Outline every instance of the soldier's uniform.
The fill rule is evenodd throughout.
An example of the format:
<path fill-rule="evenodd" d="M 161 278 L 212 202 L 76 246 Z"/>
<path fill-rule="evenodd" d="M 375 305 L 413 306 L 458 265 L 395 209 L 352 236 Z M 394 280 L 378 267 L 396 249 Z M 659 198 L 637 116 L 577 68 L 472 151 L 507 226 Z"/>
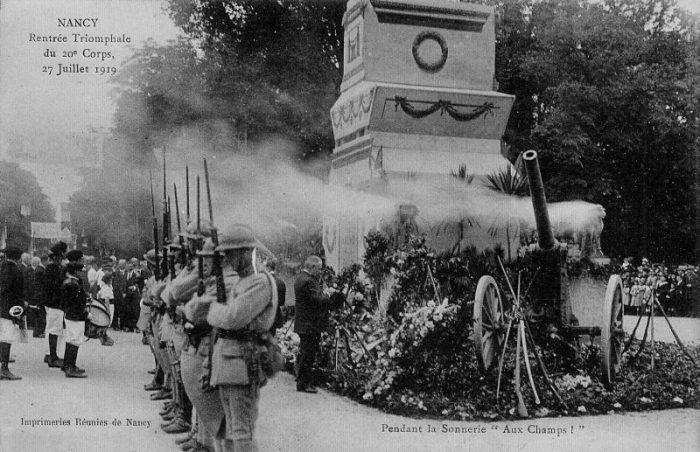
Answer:
<path fill-rule="evenodd" d="M 213 345 L 211 341 L 212 328 L 208 325 L 206 319 L 210 306 L 215 303 L 217 298 L 215 277 L 207 275 L 203 294 L 194 296 L 184 307 L 184 312 L 188 322 L 188 345 L 181 355 L 182 376 L 185 389 L 196 410 L 198 430 L 194 443 L 208 449 L 225 452 L 234 450 L 232 441 L 225 439 L 225 413 L 218 390 L 204 389 L 203 384 L 203 378 L 207 372 L 209 356 Z M 224 281 L 227 291 L 232 290 L 239 277 L 229 268 L 224 271 Z M 209 240 L 198 254 L 211 258 L 213 254 L 213 243 Z"/>
<path fill-rule="evenodd" d="M 260 365 L 260 355 L 264 348 L 259 341 L 259 336 L 268 332 L 274 322 L 277 306 L 277 292 L 273 278 L 266 272 L 255 272 L 250 254 L 253 249 L 268 251 L 254 236 L 250 228 L 243 225 L 234 225 L 226 233 L 217 250 L 224 253 L 233 252 L 244 253 L 243 266 L 234 270 L 238 272 L 239 279 L 227 294 L 226 304 L 211 303 L 206 322 L 219 330 L 213 353 L 210 385 L 218 387 L 226 418 L 226 438 L 236 452 L 258 452 L 257 444 L 254 438 L 254 428 L 258 415 L 259 390 L 266 382 L 266 377 Z"/>

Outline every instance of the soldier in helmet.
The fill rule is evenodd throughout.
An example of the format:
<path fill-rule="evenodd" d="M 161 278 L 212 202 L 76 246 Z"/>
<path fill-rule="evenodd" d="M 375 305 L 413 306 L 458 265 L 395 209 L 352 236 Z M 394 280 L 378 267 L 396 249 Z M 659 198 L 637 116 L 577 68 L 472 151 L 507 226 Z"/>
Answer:
<path fill-rule="evenodd" d="M 258 448 L 254 436 L 254 429 L 258 414 L 259 390 L 266 382 L 266 376 L 260 365 L 260 341 L 269 331 L 274 321 L 278 302 L 274 279 L 267 272 L 257 272 L 254 255 L 259 252 L 271 254 L 254 236 L 253 232 L 248 226 L 237 224 L 226 229 L 216 250 L 223 253 L 223 273 L 236 272 L 239 278 L 231 290 L 225 290 L 225 301 L 217 290 L 217 302 L 213 303 L 209 300 L 190 300 L 192 312 L 198 312 L 201 304 L 209 304 L 207 323 L 219 330 L 213 353 L 210 385 L 218 388 L 224 410 L 226 422 L 225 451 L 257 452 Z"/>

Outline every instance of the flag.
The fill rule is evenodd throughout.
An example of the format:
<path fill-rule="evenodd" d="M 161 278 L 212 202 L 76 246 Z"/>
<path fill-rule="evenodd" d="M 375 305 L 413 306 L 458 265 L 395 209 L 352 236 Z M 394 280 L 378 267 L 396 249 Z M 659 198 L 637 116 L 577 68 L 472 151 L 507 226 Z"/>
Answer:
<path fill-rule="evenodd" d="M 30 216 L 31 214 L 31 207 L 28 205 L 21 205 L 20 214 L 23 216 Z"/>
<path fill-rule="evenodd" d="M 7 245 L 7 229 L 5 224 L 3 230 L 1 237 L 0 235 L 0 249 L 5 249 Z"/>

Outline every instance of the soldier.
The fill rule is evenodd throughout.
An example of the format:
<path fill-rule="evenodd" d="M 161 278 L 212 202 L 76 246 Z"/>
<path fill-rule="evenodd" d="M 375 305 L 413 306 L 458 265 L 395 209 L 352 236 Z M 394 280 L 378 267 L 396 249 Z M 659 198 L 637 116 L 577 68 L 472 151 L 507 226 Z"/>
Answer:
<path fill-rule="evenodd" d="M 226 450 L 241 452 L 258 452 L 257 443 L 254 439 L 254 429 L 258 414 L 259 390 L 266 382 L 266 376 L 260 365 L 261 341 L 273 324 L 277 307 L 277 291 L 273 278 L 267 272 L 257 272 L 254 266 L 254 250 L 270 253 L 254 236 L 251 229 L 244 225 L 233 225 L 224 235 L 216 251 L 224 253 L 222 265 L 224 274 L 236 272 L 239 278 L 231 290 L 226 290 L 225 303 L 213 303 L 209 300 L 191 301 L 193 312 L 198 312 L 201 304 L 209 304 L 207 322 L 219 331 L 213 352 L 210 385 L 218 388 L 225 414 L 226 424 Z"/>
<path fill-rule="evenodd" d="M 44 274 L 44 304 L 47 315 L 46 316 L 47 322 L 46 333 L 48 333 L 49 355 L 45 359 L 49 367 L 58 368 L 63 368 L 63 361 L 57 355 L 57 349 L 59 337 L 63 331 L 63 322 L 64 314 L 61 308 L 61 304 L 60 291 L 63 280 L 62 275 L 62 262 L 64 254 L 67 250 L 67 245 L 63 242 L 58 242 L 51 247 L 49 257 L 50 261 L 46 267 Z"/>
<path fill-rule="evenodd" d="M 85 329 L 85 322 L 88 318 L 88 296 L 84 289 L 83 282 L 76 274 L 83 268 L 82 258 L 84 254 L 79 250 L 71 250 L 66 255 L 68 262 L 65 267 L 64 272 L 65 278 L 62 283 L 60 291 L 61 307 L 65 314 L 64 321 L 65 325 L 66 345 L 62 368 L 67 378 L 86 378 L 85 371 L 76 366 L 78 351 L 83 341 Z"/>
<path fill-rule="evenodd" d="M 166 311 L 161 322 L 162 328 L 161 341 L 165 342 L 170 364 L 170 372 L 174 396 L 172 407 L 163 417 L 168 422 L 161 424 L 161 428 L 167 433 L 184 433 L 191 429 L 192 405 L 182 386 L 182 379 L 180 367 L 180 355 L 187 339 L 182 323 L 176 314 L 176 308 L 178 304 L 187 302 L 193 296 L 197 289 L 197 274 L 190 268 L 179 269 L 174 265 L 180 259 L 181 246 L 175 243 L 167 244 L 170 259 L 169 266 L 170 272 L 165 279 L 166 285 L 160 296 L 161 300 L 166 307 Z"/>
<path fill-rule="evenodd" d="M 17 330 L 15 326 L 19 321 L 22 311 L 27 306 L 23 299 L 24 282 L 22 272 L 18 265 L 22 254 L 20 249 L 13 247 L 7 247 L 5 251 L 6 258 L 0 265 L 0 361 L 1 365 L 0 372 L 0 380 L 20 380 L 21 377 L 14 375 L 9 369 L 11 343 L 16 340 Z"/>
<path fill-rule="evenodd" d="M 196 450 L 207 450 L 228 451 L 233 450 L 233 444 L 231 440 L 226 440 L 223 435 L 225 429 L 220 428 L 225 424 L 225 413 L 218 391 L 204 390 L 202 383 L 202 376 L 206 371 L 205 362 L 213 345 L 211 341 L 211 327 L 206 323 L 206 318 L 210 305 L 216 301 L 216 278 L 210 274 L 213 265 L 214 243 L 208 239 L 199 255 L 204 257 L 204 293 L 195 296 L 181 309 L 188 321 L 188 347 L 183 351 L 181 359 L 182 365 L 182 376 L 185 389 L 196 409 L 198 429 L 197 434 L 189 443 Z M 228 266 L 223 275 L 226 292 L 230 291 L 238 280 L 237 274 Z"/>

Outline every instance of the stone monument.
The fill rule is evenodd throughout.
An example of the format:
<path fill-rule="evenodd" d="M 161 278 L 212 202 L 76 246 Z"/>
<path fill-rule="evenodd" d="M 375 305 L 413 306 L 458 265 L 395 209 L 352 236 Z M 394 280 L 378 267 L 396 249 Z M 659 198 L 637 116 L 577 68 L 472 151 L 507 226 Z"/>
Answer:
<path fill-rule="evenodd" d="M 515 96 L 497 92 L 495 77 L 495 13 L 493 7 L 443 0 L 349 0 L 344 18 L 344 73 L 340 96 L 330 111 L 335 141 L 330 181 L 362 191 L 373 191 L 385 181 L 394 178 L 444 176 L 464 165 L 477 178 L 509 165 L 502 152 L 502 139 Z M 368 211 L 364 218 L 324 218 L 324 245 L 328 264 L 338 270 L 360 260 L 364 249 L 362 236 L 387 218 L 378 218 Z M 413 210 L 408 206 L 403 206 L 396 211 L 397 222 L 402 214 Z"/>

